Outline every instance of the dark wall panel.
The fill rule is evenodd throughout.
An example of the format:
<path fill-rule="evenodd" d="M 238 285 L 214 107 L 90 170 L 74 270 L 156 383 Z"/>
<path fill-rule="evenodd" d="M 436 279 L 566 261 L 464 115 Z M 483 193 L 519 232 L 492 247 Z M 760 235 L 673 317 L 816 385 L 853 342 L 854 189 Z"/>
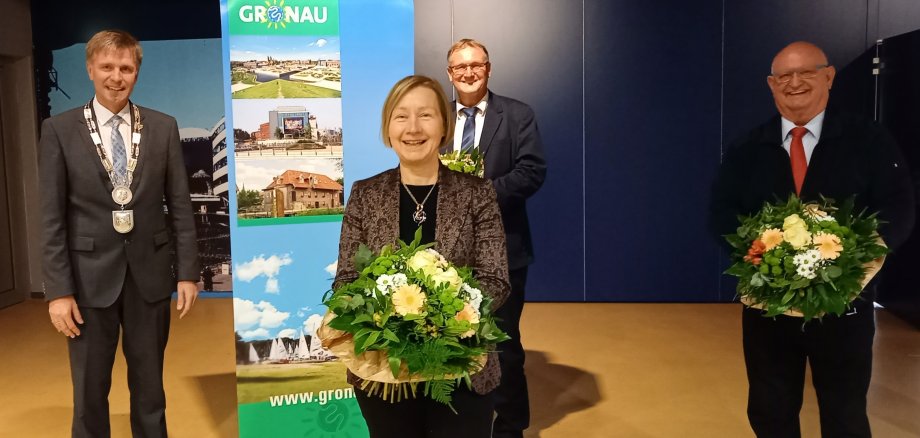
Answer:
<path fill-rule="evenodd" d="M 920 29 L 920 1 L 914 0 L 873 0 L 878 2 L 878 33 L 875 38 L 883 39 Z"/>
<path fill-rule="evenodd" d="M 724 44 L 725 48 L 724 85 L 724 139 L 726 144 L 776 113 L 766 81 L 773 56 L 787 44 L 799 40 L 810 41 L 822 47 L 831 61 L 839 70 L 874 43 L 876 37 L 867 34 L 867 18 L 869 11 L 866 0 L 771 0 L 759 2 L 725 2 L 725 27 Z"/>
<path fill-rule="evenodd" d="M 640 2 L 595 0 L 586 2 L 585 26 L 586 100 L 586 281 L 587 301 L 715 301 L 717 246 L 705 231 L 704 207 L 708 197 L 708 187 L 719 159 L 721 40 L 721 0 L 687 2 L 676 0 L 657 3 L 655 8 Z"/>
<path fill-rule="evenodd" d="M 441 84 L 448 96 L 453 96 L 453 91 L 448 77 L 446 73 L 446 52 L 455 40 L 452 31 L 452 2 L 446 1 L 416 1 L 415 6 L 415 72 L 438 80 Z"/>

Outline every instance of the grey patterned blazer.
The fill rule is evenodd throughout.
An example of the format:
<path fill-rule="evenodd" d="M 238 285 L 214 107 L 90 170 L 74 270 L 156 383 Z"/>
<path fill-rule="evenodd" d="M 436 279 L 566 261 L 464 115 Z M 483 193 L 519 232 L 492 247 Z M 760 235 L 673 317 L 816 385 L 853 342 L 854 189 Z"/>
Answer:
<path fill-rule="evenodd" d="M 471 267 L 484 293 L 493 298 L 493 308 L 498 308 L 505 300 L 510 292 L 505 236 L 495 191 L 490 181 L 450 170 L 440 165 L 438 182 L 437 215 L 434 248 L 455 265 Z M 352 259 L 360 244 L 364 243 L 373 251 L 378 251 L 385 245 L 399 242 L 399 211 L 400 187 L 399 172 L 396 168 L 354 183 L 343 218 L 337 270 L 333 288 L 358 278 Z M 501 374 L 497 354 L 492 352 L 483 370 L 471 376 L 474 391 L 480 394 L 487 394 L 499 384 Z M 360 379 L 348 372 L 348 382 L 360 386 Z"/>

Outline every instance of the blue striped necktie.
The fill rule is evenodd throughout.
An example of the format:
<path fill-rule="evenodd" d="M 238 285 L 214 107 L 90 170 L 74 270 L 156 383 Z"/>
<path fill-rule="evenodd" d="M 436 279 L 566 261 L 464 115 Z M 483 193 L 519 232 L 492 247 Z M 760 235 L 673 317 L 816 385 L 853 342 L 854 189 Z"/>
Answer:
<path fill-rule="evenodd" d="M 475 107 L 465 107 L 460 110 L 466 115 L 462 136 L 461 145 L 461 152 L 466 153 L 470 153 L 474 147 L 475 139 L 475 119 L 477 108 Z"/>
<path fill-rule="evenodd" d="M 127 163 L 126 153 L 124 141 L 119 129 L 119 127 L 123 120 L 120 116 L 114 115 L 107 123 L 112 129 L 111 139 L 112 149 L 113 168 L 117 176 L 124 179 L 126 175 Z"/>

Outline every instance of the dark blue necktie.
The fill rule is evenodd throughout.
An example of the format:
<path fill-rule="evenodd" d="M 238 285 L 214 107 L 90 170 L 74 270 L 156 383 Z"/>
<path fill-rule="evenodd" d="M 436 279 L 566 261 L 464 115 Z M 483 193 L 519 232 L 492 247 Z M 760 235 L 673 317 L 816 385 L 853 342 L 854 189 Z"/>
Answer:
<path fill-rule="evenodd" d="M 127 163 L 125 146 L 122 135 L 120 134 L 119 127 L 123 120 L 122 118 L 115 114 L 108 122 L 112 129 L 111 140 L 112 147 L 113 167 L 117 176 L 123 179 L 126 175 L 126 167 Z"/>
<path fill-rule="evenodd" d="M 475 117 L 477 109 L 476 107 L 467 107 L 460 110 L 466 115 L 466 119 L 464 125 L 461 143 L 461 152 L 466 153 L 470 153 L 474 147 L 475 139 Z"/>

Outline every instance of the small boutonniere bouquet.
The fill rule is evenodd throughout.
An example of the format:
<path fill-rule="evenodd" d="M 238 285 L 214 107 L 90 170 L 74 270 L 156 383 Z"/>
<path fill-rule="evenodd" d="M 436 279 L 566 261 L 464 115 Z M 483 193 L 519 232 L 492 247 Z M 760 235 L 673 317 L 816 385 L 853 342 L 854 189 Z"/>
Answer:
<path fill-rule="evenodd" d="M 804 317 L 804 322 L 828 314 L 842 315 L 881 267 L 888 250 L 877 233 L 879 222 L 875 214 L 867 215 L 865 211 L 853 214 L 853 198 L 835 207 L 832 199 L 822 198 L 821 202 L 805 204 L 793 194 L 785 203 L 765 203 L 762 209 L 751 217 L 740 217 L 741 223 L 735 234 L 724 236 L 734 249 L 732 256 L 733 263 L 725 273 L 740 278 L 737 288 L 742 304 L 766 310 L 765 316 L 770 317 L 782 314 Z"/>
<path fill-rule="evenodd" d="M 436 401 L 450 405 L 452 391 L 461 380 L 470 385 L 470 377 L 484 366 L 488 353 L 495 350 L 495 345 L 509 337 L 496 326 L 491 309 L 492 299 L 481 291 L 469 268 L 454 266 L 428 244 L 420 246 L 421 232 L 420 228 L 409 245 L 401 241 L 397 250 L 385 245 L 377 255 L 362 244 L 354 258 L 358 278 L 327 293 L 323 301 L 329 309 L 318 335 L 326 347 L 343 360 L 351 372 L 364 380 L 361 389 L 394 402 L 415 395 L 417 386 L 423 382 L 425 395 Z"/>
<path fill-rule="evenodd" d="M 441 163 L 452 170 L 481 177 L 483 177 L 484 171 L 483 157 L 477 148 L 473 148 L 471 152 L 466 153 L 459 151 L 455 151 L 440 155 Z"/>

